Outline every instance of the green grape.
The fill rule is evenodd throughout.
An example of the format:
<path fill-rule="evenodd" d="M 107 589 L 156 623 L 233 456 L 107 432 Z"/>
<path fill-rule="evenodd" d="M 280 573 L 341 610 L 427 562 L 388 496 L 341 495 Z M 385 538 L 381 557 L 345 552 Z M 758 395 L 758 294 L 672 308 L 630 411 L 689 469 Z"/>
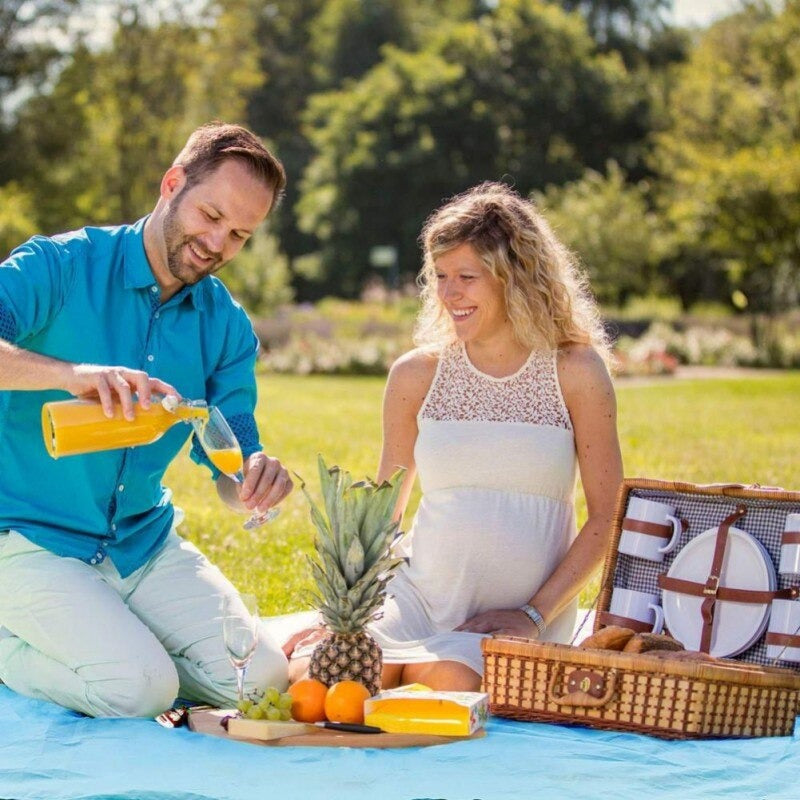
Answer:
<path fill-rule="evenodd" d="M 278 702 L 280 696 L 280 692 L 276 688 L 272 687 L 268 687 L 265 691 L 264 696 L 267 701 L 272 705 L 276 705 Z"/>
<path fill-rule="evenodd" d="M 279 709 L 291 709 L 293 702 L 293 698 L 290 693 L 286 692 L 281 694 L 278 699 L 275 703 Z"/>
<path fill-rule="evenodd" d="M 283 721 L 287 721 L 291 720 L 291 713 L 289 709 L 280 709 L 280 719 Z"/>
<path fill-rule="evenodd" d="M 247 717 L 251 719 L 262 719 L 265 715 L 260 704 L 252 707 L 247 714 Z"/>
<path fill-rule="evenodd" d="M 237 709 L 244 714 L 248 714 L 247 713 L 253 705 L 252 700 L 246 698 L 237 702 Z"/>
<path fill-rule="evenodd" d="M 267 719 L 271 721 L 278 721 L 281 717 L 281 713 L 279 709 L 273 706 L 274 707 L 270 707 L 266 713 Z"/>

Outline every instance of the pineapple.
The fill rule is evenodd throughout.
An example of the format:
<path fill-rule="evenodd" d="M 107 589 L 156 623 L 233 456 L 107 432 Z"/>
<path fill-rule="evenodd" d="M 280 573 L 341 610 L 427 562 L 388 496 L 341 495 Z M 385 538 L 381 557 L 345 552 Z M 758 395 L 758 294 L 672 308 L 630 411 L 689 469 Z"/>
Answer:
<path fill-rule="evenodd" d="M 318 462 L 326 515 L 322 514 L 303 485 L 317 532 L 315 540 L 316 559 L 309 558 L 317 591 L 312 595 L 329 633 L 316 647 L 310 660 L 309 675 L 329 686 L 341 680 L 358 680 L 374 695 L 381 686 L 382 656 L 380 648 L 364 628 L 369 622 L 380 617 L 387 584 L 392 572 L 404 559 L 391 556 L 390 547 L 398 535 L 399 523 L 392 519 L 405 470 L 398 470 L 390 480 L 378 485 L 369 480 L 353 483 L 349 474 L 336 466 L 328 468 L 320 455 Z"/>

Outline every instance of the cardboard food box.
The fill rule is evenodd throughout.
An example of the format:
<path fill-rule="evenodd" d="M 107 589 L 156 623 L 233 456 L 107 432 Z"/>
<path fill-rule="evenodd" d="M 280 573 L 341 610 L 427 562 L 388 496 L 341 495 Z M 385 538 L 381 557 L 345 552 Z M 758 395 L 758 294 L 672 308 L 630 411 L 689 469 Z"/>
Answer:
<path fill-rule="evenodd" d="M 381 692 L 365 701 L 365 724 L 376 726 L 389 733 L 403 733 L 430 734 L 446 736 L 470 736 L 485 725 L 488 714 L 488 694 L 477 692 L 432 691 L 422 687 L 408 686 Z"/>

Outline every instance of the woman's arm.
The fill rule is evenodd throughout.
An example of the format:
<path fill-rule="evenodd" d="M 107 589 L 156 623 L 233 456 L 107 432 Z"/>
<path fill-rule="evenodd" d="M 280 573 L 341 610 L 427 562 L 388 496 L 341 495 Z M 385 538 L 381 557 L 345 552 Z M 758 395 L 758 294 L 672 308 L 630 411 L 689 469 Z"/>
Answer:
<path fill-rule="evenodd" d="M 572 421 L 579 468 L 588 511 L 588 518 L 562 561 L 529 601 L 549 624 L 575 597 L 601 564 L 605 554 L 614 512 L 617 490 L 624 476 L 616 423 L 616 402 L 612 383 L 602 359 L 589 346 L 573 345 L 563 350 L 559 358 L 558 374 L 563 396 Z M 459 629 L 485 633 L 496 632 L 532 637 L 538 634 L 536 626 L 521 610 L 506 609 L 482 613 L 463 624 Z"/>
<path fill-rule="evenodd" d="M 385 390 L 383 404 L 383 441 L 377 477 L 378 482 L 388 479 L 400 466 L 407 469 L 395 512 L 395 519 L 402 519 L 412 490 L 416 474 L 414 451 L 418 431 L 417 416 L 433 380 L 437 362 L 436 358 L 419 350 L 414 350 L 400 357 L 391 368 Z"/>
<path fill-rule="evenodd" d="M 566 405 L 572 420 L 581 479 L 589 516 L 564 559 L 531 600 L 547 622 L 557 616 L 581 590 L 601 564 L 605 555 L 614 513 L 617 492 L 623 478 L 623 468 L 617 429 L 616 399 L 610 377 L 601 358 L 589 347 L 576 345 L 566 349 L 559 363 L 559 378 Z"/>

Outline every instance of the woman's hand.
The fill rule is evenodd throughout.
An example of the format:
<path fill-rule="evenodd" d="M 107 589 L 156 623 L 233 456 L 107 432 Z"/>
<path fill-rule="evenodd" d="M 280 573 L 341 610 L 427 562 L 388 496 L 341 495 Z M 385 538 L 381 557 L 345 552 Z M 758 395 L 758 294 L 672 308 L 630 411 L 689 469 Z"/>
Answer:
<path fill-rule="evenodd" d="M 294 634 L 282 644 L 282 649 L 287 659 L 291 659 L 295 649 L 317 643 L 324 638 L 327 633 L 325 627 L 321 625 L 311 627 L 302 629 Z"/>
<path fill-rule="evenodd" d="M 525 612 L 520 609 L 501 609 L 482 612 L 467 620 L 454 630 L 459 631 L 465 631 L 477 633 L 484 633 L 515 636 L 532 639 L 538 638 L 538 628 Z"/>

